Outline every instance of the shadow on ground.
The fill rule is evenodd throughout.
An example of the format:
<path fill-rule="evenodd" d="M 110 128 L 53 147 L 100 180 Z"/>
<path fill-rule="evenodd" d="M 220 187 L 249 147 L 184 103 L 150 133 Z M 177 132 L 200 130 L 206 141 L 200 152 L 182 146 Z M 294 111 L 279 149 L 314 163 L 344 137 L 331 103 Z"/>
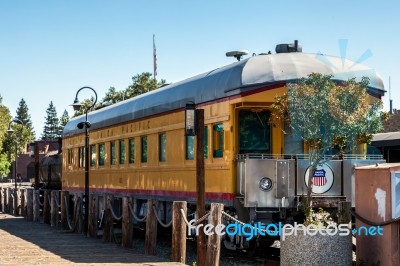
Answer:
<path fill-rule="evenodd" d="M 0 258 L 1 264 L 9 262 L 25 265 L 34 263 L 39 264 L 44 261 L 47 264 L 61 264 L 69 263 L 73 264 L 86 263 L 116 264 L 135 263 L 149 265 L 181 265 L 176 263 L 165 262 L 165 258 L 145 255 L 140 253 L 136 253 L 134 249 L 123 248 L 113 243 L 105 243 L 100 239 L 88 238 L 80 234 L 67 232 L 58 228 L 50 227 L 49 225 L 27 221 L 21 217 L 16 217 L 6 214 L 0 213 L 0 253 Z"/>

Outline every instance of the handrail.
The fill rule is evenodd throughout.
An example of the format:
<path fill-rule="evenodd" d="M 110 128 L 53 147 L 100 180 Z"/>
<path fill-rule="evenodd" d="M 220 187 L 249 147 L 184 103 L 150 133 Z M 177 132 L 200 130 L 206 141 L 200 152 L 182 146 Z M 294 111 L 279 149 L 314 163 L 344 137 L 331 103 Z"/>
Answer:
<path fill-rule="evenodd" d="M 309 159 L 309 154 L 273 154 L 253 153 L 247 153 L 243 154 L 238 154 L 236 157 L 237 160 L 254 159 L 295 159 L 300 160 L 305 159 Z M 324 155 L 322 159 L 325 160 L 341 160 L 339 159 L 348 160 L 383 160 L 383 155 L 379 154 L 343 154 L 342 156 L 334 155 Z"/>

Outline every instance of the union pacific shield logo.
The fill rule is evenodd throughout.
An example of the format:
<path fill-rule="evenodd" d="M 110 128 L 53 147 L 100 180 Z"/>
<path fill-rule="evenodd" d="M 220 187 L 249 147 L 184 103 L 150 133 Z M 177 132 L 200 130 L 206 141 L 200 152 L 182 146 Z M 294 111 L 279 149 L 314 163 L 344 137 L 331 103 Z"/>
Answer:
<path fill-rule="evenodd" d="M 314 171 L 312 179 L 313 180 L 312 193 L 321 194 L 325 193 L 330 190 L 333 184 L 334 179 L 334 175 L 332 170 L 327 164 L 323 164 L 318 166 L 318 168 Z M 309 175 L 310 167 L 308 167 L 305 173 L 304 177 L 304 181 L 307 187 L 307 185 Z"/>
<path fill-rule="evenodd" d="M 324 169 L 316 169 L 318 170 L 314 170 L 313 179 L 313 185 L 316 186 L 323 186 L 327 183 L 326 172 Z"/>

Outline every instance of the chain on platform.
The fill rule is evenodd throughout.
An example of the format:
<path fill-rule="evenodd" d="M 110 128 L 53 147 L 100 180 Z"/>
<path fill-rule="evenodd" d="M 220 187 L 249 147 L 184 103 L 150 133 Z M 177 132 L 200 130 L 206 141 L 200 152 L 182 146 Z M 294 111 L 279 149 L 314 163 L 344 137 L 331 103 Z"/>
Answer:
<path fill-rule="evenodd" d="M 136 221 L 141 222 L 145 222 L 146 218 L 146 216 L 142 217 L 144 218 L 139 218 L 138 215 L 137 217 L 132 207 L 131 203 L 128 204 L 129 210 L 132 216 Z"/>
<path fill-rule="evenodd" d="M 114 219 L 115 220 L 120 221 L 122 219 L 122 215 L 118 217 L 115 213 L 113 209 L 113 207 L 110 200 L 108 200 L 108 206 L 112 215 Z"/>
<path fill-rule="evenodd" d="M 190 225 L 186 217 L 186 215 L 183 209 L 180 209 L 181 213 L 185 223 L 186 223 L 187 226 L 195 226 L 201 223 L 206 219 L 207 219 L 210 214 L 211 213 L 206 213 L 204 216 L 199 219 L 197 219 L 195 223 L 192 225 Z"/>
<path fill-rule="evenodd" d="M 75 198 L 74 203 L 74 209 L 75 211 L 73 217 L 75 221 L 73 227 L 71 224 L 68 211 L 69 209 L 67 196 L 65 194 L 64 196 L 64 200 L 66 208 L 66 216 L 69 229 L 73 232 L 74 232 L 78 223 L 78 216 L 80 213 L 81 209 L 80 198 Z"/>
<path fill-rule="evenodd" d="M 166 228 L 172 225 L 173 219 L 171 219 L 171 221 L 167 224 L 163 223 L 161 219 L 159 218 L 158 214 L 158 210 L 154 204 L 153 207 L 153 211 L 160 225 Z"/>
<path fill-rule="evenodd" d="M 56 191 L 55 194 L 54 198 L 55 202 L 55 203 L 59 209 L 61 206 L 58 199 L 59 197 L 59 191 Z"/>

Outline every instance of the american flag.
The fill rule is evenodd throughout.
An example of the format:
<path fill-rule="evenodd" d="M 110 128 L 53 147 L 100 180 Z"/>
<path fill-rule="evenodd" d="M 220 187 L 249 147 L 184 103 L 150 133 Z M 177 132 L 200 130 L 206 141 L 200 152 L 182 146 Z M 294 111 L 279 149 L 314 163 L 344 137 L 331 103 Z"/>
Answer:
<path fill-rule="evenodd" d="M 313 185 L 318 186 L 323 186 L 327 183 L 327 179 L 324 170 L 316 170 L 314 171 L 313 180 Z"/>
<path fill-rule="evenodd" d="M 153 33 L 153 70 L 154 78 L 156 81 L 157 71 L 157 58 L 156 51 L 155 40 L 155 36 Z"/>

